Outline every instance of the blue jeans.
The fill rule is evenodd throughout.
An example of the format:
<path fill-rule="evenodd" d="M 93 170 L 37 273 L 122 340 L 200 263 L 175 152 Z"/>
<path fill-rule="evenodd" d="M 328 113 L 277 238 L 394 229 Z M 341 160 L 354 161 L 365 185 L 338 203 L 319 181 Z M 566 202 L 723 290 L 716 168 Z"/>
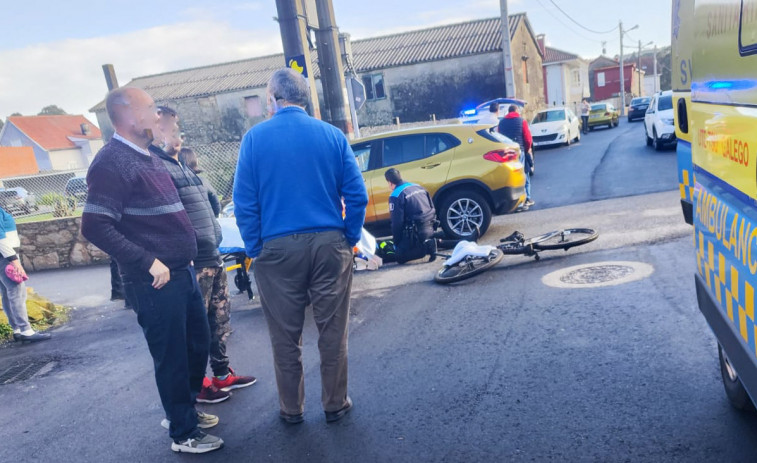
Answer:
<path fill-rule="evenodd" d="M 126 299 L 137 314 L 138 321 L 142 329 L 154 362 L 155 376 L 160 398 L 167 417 L 171 422 L 169 433 L 174 440 L 186 440 L 197 428 L 197 418 L 194 406 L 196 396 L 200 392 L 207 365 L 210 335 L 207 314 L 193 267 L 171 272 L 171 279 L 162 289 L 156 289 L 151 286 L 153 278 L 147 273 L 140 275 L 122 275 Z"/>
<path fill-rule="evenodd" d="M 28 319 L 26 304 L 27 294 L 25 282 L 17 283 L 6 276 L 5 269 L 10 262 L 5 258 L 0 257 L 0 291 L 2 294 L 2 306 L 11 326 L 14 331 L 23 331 L 32 329 Z"/>
<path fill-rule="evenodd" d="M 526 178 L 525 189 L 527 200 L 531 200 L 531 184 L 530 175 L 527 171 L 525 174 Z"/>

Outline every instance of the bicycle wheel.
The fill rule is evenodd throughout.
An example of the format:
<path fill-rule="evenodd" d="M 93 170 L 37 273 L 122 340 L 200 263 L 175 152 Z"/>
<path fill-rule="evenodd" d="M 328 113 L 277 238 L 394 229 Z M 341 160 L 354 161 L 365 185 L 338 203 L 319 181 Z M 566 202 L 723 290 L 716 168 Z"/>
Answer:
<path fill-rule="evenodd" d="M 591 242 L 598 238 L 598 234 L 595 230 L 589 229 L 578 228 L 574 229 L 567 229 L 555 231 L 530 240 L 535 250 L 556 250 L 560 249 L 567 250 L 571 248 Z"/>
<path fill-rule="evenodd" d="M 479 274 L 489 269 L 499 263 L 504 257 L 503 253 L 498 249 L 494 249 L 485 257 L 467 257 L 464 261 L 452 266 L 445 266 L 435 274 L 434 279 L 437 283 L 443 284 L 447 284 L 464 280 Z"/>

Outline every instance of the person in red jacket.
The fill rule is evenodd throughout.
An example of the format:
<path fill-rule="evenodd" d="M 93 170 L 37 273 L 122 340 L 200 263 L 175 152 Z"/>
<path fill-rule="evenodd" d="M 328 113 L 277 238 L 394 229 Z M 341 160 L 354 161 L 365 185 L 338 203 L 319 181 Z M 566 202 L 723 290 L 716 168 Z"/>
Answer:
<path fill-rule="evenodd" d="M 530 179 L 534 167 L 532 145 L 532 137 L 527 120 L 519 115 L 517 105 L 510 105 L 508 109 L 508 113 L 499 123 L 498 130 L 501 134 L 509 138 L 520 145 L 526 178 L 526 201 L 524 204 L 524 210 L 535 204 L 531 197 Z"/>

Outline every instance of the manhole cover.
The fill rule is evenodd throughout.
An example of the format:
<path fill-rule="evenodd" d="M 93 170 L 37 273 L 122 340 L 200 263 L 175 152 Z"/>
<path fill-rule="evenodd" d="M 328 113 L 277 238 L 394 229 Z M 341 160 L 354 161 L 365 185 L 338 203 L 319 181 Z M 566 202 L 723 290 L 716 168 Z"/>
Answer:
<path fill-rule="evenodd" d="M 601 283 L 616 280 L 624 277 L 634 272 L 633 267 L 622 265 L 607 265 L 597 266 L 596 265 L 589 267 L 581 268 L 573 271 L 560 277 L 560 279 L 563 283 L 574 284 L 586 284 Z"/>
<path fill-rule="evenodd" d="M 24 381 L 36 376 L 42 376 L 52 371 L 55 367 L 59 365 L 59 359 L 47 356 L 30 359 L 25 359 L 18 361 L 9 367 L 4 368 L 0 367 L 0 385 L 4 385 Z"/>
<path fill-rule="evenodd" d="M 639 262 L 626 262 L 616 261 L 614 262 L 602 262 L 580 265 L 558 270 L 542 277 L 542 282 L 546 285 L 561 288 L 590 288 L 617 285 L 639 280 L 647 277 L 655 271 L 651 265 Z"/>

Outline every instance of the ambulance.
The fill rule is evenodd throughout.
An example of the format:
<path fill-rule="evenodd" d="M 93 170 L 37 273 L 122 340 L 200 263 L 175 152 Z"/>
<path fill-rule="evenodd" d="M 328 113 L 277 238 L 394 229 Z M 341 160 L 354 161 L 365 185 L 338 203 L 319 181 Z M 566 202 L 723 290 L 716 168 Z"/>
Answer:
<path fill-rule="evenodd" d="M 695 285 L 699 308 L 717 339 L 721 374 L 727 396 L 737 409 L 753 410 L 757 392 L 757 326 L 755 322 L 755 289 L 757 285 L 757 0 L 672 0 L 672 79 L 676 130 L 679 185 L 684 219 L 693 226 L 696 257 Z"/>

